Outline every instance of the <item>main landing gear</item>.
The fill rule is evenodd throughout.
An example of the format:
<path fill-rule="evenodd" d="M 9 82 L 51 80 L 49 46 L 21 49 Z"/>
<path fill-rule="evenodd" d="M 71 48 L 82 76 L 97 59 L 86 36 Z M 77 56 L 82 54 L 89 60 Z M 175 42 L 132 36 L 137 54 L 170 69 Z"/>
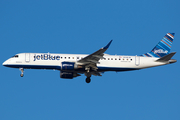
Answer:
<path fill-rule="evenodd" d="M 19 68 L 19 69 L 21 72 L 20 76 L 23 77 L 24 75 L 24 68 Z"/>
<path fill-rule="evenodd" d="M 91 73 L 89 72 L 89 68 L 85 74 L 86 77 L 87 75 L 86 82 L 86 83 L 90 83 L 91 81 Z"/>

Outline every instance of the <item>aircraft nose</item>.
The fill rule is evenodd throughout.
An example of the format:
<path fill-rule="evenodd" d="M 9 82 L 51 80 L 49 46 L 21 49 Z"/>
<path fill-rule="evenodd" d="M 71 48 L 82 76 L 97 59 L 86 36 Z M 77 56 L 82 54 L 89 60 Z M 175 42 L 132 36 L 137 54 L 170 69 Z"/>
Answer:
<path fill-rule="evenodd" d="M 4 61 L 2 65 L 5 66 L 7 65 L 7 59 L 5 62 Z"/>

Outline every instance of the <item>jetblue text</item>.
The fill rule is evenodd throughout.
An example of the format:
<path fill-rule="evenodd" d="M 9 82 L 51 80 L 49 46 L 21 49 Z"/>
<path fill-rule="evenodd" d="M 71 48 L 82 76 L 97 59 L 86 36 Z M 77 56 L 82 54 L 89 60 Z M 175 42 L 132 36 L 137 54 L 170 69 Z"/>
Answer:
<path fill-rule="evenodd" d="M 56 55 L 58 56 L 47 54 L 43 54 L 39 55 L 35 55 L 34 57 L 34 61 L 39 60 L 60 60 L 60 56 Z"/>

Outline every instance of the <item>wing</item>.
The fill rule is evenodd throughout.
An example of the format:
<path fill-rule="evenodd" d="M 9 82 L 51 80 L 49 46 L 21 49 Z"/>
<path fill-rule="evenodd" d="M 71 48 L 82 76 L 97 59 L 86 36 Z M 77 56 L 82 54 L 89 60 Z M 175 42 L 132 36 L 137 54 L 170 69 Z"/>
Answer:
<path fill-rule="evenodd" d="M 78 61 L 77 62 L 83 65 L 85 65 L 85 68 L 92 68 L 94 70 L 98 69 L 97 68 L 97 64 L 99 64 L 99 60 L 102 59 L 104 59 L 103 55 L 104 57 L 104 52 L 108 49 L 112 41 L 112 39 L 106 46 L 93 53 Z"/>

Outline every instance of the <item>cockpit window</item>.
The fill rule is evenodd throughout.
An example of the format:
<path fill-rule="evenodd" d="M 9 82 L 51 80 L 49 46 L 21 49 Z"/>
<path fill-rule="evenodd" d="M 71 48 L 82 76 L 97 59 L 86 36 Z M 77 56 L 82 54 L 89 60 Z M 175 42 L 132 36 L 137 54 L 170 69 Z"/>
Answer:
<path fill-rule="evenodd" d="M 18 58 L 18 55 L 15 55 L 11 58 Z"/>

